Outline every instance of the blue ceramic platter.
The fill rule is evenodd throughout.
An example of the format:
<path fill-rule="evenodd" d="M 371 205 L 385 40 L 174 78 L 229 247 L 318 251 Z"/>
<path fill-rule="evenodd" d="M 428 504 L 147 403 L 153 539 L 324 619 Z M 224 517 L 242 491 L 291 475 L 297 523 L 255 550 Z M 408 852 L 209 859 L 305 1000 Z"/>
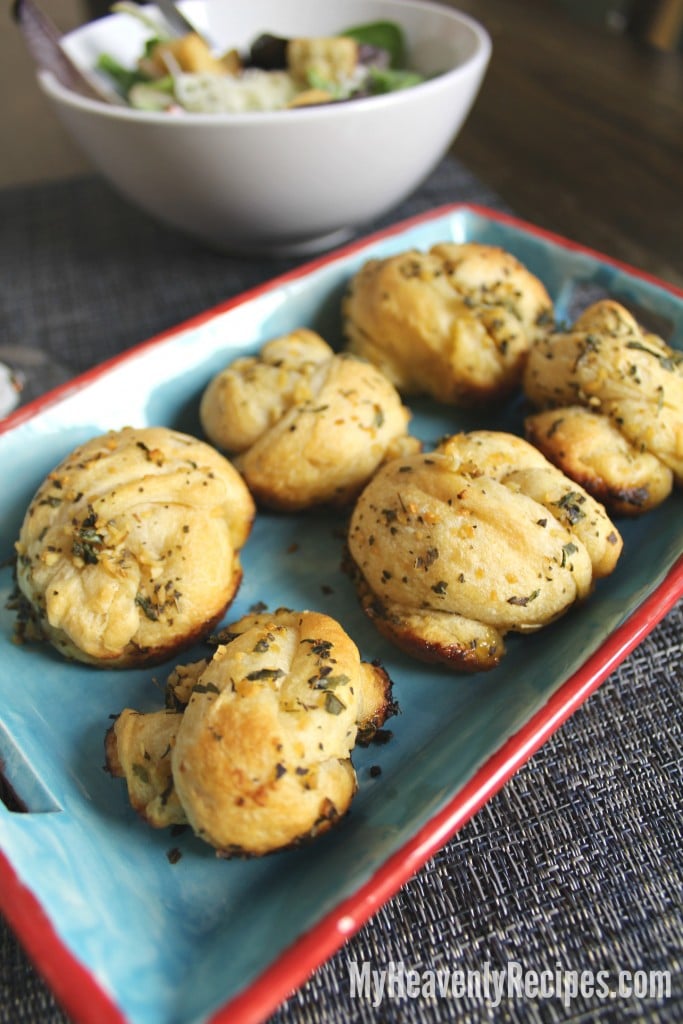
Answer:
<path fill-rule="evenodd" d="M 28 813 L 12 812 L 0 802 L 0 903 L 74 1017 L 83 1022 L 124 1020 L 132 1024 L 197 1024 L 210 1020 L 254 1020 L 270 1009 L 316 964 L 310 955 L 293 971 L 287 949 L 328 922 L 319 949 L 329 951 L 363 918 L 347 914 L 358 893 L 387 892 L 386 864 L 400 865 L 403 852 L 418 833 L 433 843 L 440 841 L 432 825 L 474 776 L 533 721 L 590 657 L 597 666 L 614 632 L 632 629 L 632 643 L 655 623 L 638 620 L 638 608 L 666 585 L 670 605 L 672 570 L 678 581 L 683 543 L 683 494 L 678 493 L 639 522 L 618 522 L 626 544 L 619 566 L 583 606 L 534 636 L 509 638 L 507 657 L 493 672 L 468 678 L 411 662 L 383 641 L 359 610 L 351 583 L 340 570 L 342 515 L 259 516 L 243 556 L 244 582 L 228 618 L 236 618 L 257 603 L 321 610 L 336 617 L 357 642 L 365 660 L 379 659 L 390 673 L 402 713 L 390 722 L 391 742 L 354 752 L 360 787 L 351 812 L 338 828 L 309 847 L 255 861 L 222 861 L 188 833 L 155 832 L 135 817 L 122 784 L 103 772 L 103 738 L 111 716 L 127 705 L 142 710 L 160 707 L 164 671 L 100 671 L 67 662 L 49 649 L 13 644 L 14 614 L 5 606 L 13 588 L 11 567 L 0 573 L 0 763 Z M 162 424 L 199 434 L 198 399 L 209 378 L 230 360 L 297 326 L 310 325 L 335 345 L 340 343 L 339 305 L 347 281 L 366 259 L 446 240 L 491 242 L 509 249 L 546 283 L 560 318 L 568 318 L 603 293 L 630 303 L 666 324 L 669 342 L 683 348 L 683 298 L 672 289 L 585 250 L 484 210 L 456 206 L 440 209 L 312 264 L 204 315 L 92 372 L 24 414 L 15 414 L 0 437 L 2 560 L 8 559 L 29 499 L 45 474 L 77 444 L 110 428 Z M 428 444 L 447 433 L 480 426 L 521 431 L 521 404 L 514 399 L 493 417 L 415 402 L 412 430 Z M 78 998 L 77 981 L 89 977 L 103 999 Z M 38 943 L 29 914 L 37 914 L 47 935 Z"/>

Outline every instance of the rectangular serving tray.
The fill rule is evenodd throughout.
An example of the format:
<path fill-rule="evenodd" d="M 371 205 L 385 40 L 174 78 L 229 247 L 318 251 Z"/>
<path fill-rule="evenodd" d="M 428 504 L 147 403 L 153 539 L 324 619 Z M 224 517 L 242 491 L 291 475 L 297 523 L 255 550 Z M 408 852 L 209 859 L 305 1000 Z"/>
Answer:
<path fill-rule="evenodd" d="M 505 215 L 472 206 L 454 205 L 434 210 L 312 262 L 182 324 L 92 370 L 0 422 L 1 521 L 0 624 L 0 768 L 28 811 L 17 812 L 0 803 L 0 907 L 71 1017 L 82 1023 L 185 1024 L 259 1022 L 375 912 L 517 769 L 645 636 L 683 594 L 683 495 L 680 491 L 640 521 L 618 523 L 626 545 L 617 569 L 583 605 L 535 635 L 509 638 L 507 656 L 495 671 L 467 678 L 409 660 L 381 639 L 359 609 L 352 585 L 341 569 L 343 515 L 276 516 L 260 513 L 243 556 L 244 582 L 226 622 L 262 601 L 269 607 L 315 608 L 337 618 L 357 642 L 365 660 L 379 659 L 391 675 L 402 713 L 390 721 L 391 741 L 354 752 L 360 790 L 346 819 L 309 847 L 251 861 L 222 861 L 187 832 L 179 836 L 151 830 L 130 810 L 123 785 L 103 772 L 103 738 L 111 716 L 127 705 L 142 710 L 159 707 L 165 670 L 114 672 L 68 663 L 50 649 L 13 643 L 14 614 L 6 605 L 12 591 L 11 548 L 30 498 L 45 474 L 77 444 L 110 428 L 162 424 L 199 435 L 198 400 L 210 377 L 236 356 L 254 351 L 266 340 L 303 324 L 315 328 L 334 345 L 341 345 L 340 300 L 351 275 L 369 258 L 452 240 L 499 244 L 519 257 L 550 290 L 559 319 L 568 319 L 599 295 L 610 294 L 666 327 L 669 343 L 683 348 L 683 293 L 638 271 Z M 521 432 L 521 399 L 515 398 L 492 415 L 416 402 L 411 430 L 429 444 L 445 434 L 480 426 Z"/>

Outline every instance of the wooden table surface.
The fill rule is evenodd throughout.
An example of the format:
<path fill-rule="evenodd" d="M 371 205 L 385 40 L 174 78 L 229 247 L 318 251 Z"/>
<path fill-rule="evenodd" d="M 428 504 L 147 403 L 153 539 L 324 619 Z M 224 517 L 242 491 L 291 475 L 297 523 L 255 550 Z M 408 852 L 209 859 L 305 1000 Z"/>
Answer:
<path fill-rule="evenodd" d="M 451 0 L 452 5 L 474 16 L 487 27 L 493 42 L 493 53 L 487 76 L 470 116 L 452 150 L 458 158 L 502 196 L 519 216 L 683 287 L 683 54 L 652 49 L 633 35 L 613 32 L 569 17 L 563 8 L 550 0 Z"/>

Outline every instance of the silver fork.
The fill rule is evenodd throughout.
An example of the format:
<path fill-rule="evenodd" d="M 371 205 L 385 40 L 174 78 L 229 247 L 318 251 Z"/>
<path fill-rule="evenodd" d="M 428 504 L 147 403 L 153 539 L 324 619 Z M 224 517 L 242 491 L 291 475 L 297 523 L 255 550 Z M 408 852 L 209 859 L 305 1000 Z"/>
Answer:
<path fill-rule="evenodd" d="M 155 0 L 156 5 L 164 16 L 164 18 L 173 32 L 178 35 L 182 36 L 191 33 L 201 36 L 203 35 L 196 28 L 184 15 L 176 5 L 175 0 Z M 203 36 L 207 46 L 211 47 L 209 40 Z"/>

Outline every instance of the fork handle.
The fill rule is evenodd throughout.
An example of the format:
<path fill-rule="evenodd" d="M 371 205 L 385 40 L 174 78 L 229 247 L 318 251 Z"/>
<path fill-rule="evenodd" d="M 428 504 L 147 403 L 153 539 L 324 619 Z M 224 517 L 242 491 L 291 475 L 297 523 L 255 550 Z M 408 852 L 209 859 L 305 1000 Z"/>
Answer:
<path fill-rule="evenodd" d="M 67 55 L 61 46 L 61 34 L 55 25 L 36 5 L 33 0 L 14 0 L 12 15 L 19 27 L 32 57 L 40 68 L 50 71 L 63 86 L 87 98 L 108 102 L 120 102 L 114 95 L 99 89 L 86 77 Z"/>

